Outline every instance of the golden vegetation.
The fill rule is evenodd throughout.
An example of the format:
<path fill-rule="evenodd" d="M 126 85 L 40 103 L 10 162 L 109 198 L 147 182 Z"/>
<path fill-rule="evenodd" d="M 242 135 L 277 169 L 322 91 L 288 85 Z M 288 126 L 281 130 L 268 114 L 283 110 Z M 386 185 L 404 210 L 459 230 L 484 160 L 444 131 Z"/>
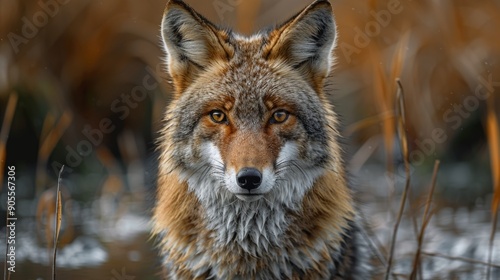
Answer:
<path fill-rule="evenodd" d="M 47 23 L 36 22 L 35 14 L 45 11 L 37 1 L 2 0 L 0 4 L 0 104 L 3 118 L 0 136 L 0 182 L 7 163 L 33 167 L 24 176 L 34 177 L 30 199 L 39 200 L 39 217 L 46 239 L 55 234 L 46 219 L 61 216 L 63 232 L 71 229 L 71 214 L 65 211 L 63 217 L 54 200 L 61 201 L 60 192 L 55 195 L 52 187 L 57 184 L 60 165 L 67 164 L 68 146 L 75 151 L 83 140 L 91 143 L 91 152 L 82 158 L 81 163 L 65 167 L 72 174 L 100 173 L 100 179 L 89 182 L 75 182 L 81 193 L 62 195 L 67 204 L 72 198 L 85 201 L 101 198 L 109 201 L 119 200 L 113 218 L 119 217 L 132 202 L 144 203 L 147 191 L 145 179 L 131 173 L 135 170 L 144 171 L 165 106 L 168 102 L 171 89 L 162 67 L 163 53 L 159 46 L 159 23 L 165 0 L 154 0 L 145 5 L 136 1 L 70 1 L 47 14 Z M 387 188 L 389 204 L 396 195 L 396 177 L 401 176 L 407 180 L 399 211 L 392 216 L 395 222 L 391 246 L 373 240 L 382 262 L 394 276 L 391 266 L 399 222 L 407 214 L 413 220 L 418 244 L 410 278 L 419 279 L 420 260 L 424 257 L 446 258 L 484 265 L 490 272 L 493 251 L 489 252 L 487 262 L 425 251 L 424 238 L 426 227 L 434 211 L 431 202 L 451 205 L 444 192 L 440 192 L 436 164 L 419 231 L 414 211 L 418 212 L 422 193 L 410 194 L 415 169 L 430 169 L 437 158 L 441 160 L 441 168 L 459 161 L 470 161 L 468 167 L 489 161 L 492 186 L 473 186 L 484 189 L 481 196 L 491 199 L 492 228 L 490 244 L 494 244 L 500 193 L 500 136 L 498 118 L 500 79 L 500 38 L 497 33 L 500 22 L 500 7 L 496 1 L 431 1 L 381 0 L 359 1 L 333 0 L 338 30 L 337 65 L 328 88 L 333 88 L 336 107 L 347 122 L 345 133 L 353 150 L 357 148 L 353 170 L 360 170 L 366 162 L 374 158 L 384 165 L 390 179 L 382 188 Z M 292 1 L 281 0 L 239 1 L 206 1 L 186 0 L 213 21 L 229 25 L 246 34 L 265 26 L 284 20 L 310 2 L 306 0 Z M 87 127 L 98 129 L 103 119 L 110 119 L 114 127 L 109 133 L 101 130 L 102 137 L 94 135 L 95 145 L 82 131 Z M 132 95 L 136 86 L 145 87 L 149 97 L 136 102 Z M 32 31 L 27 33 L 26 21 L 33 23 Z M 405 210 L 406 199 L 410 199 L 410 210 Z M 377 149 L 385 155 L 381 160 L 378 156 Z M 431 143 L 424 148 L 417 143 Z M 45 241 L 49 248 L 56 243 Z"/>

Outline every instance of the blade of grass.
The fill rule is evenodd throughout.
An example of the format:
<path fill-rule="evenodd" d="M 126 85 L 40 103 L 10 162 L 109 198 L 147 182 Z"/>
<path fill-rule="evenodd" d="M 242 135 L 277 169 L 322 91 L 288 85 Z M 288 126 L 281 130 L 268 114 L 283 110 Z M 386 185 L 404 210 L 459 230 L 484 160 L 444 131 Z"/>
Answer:
<path fill-rule="evenodd" d="M 51 130 L 54 125 L 56 120 L 54 116 L 49 111 L 45 117 L 42 125 L 42 129 L 40 133 L 40 143 L 39 147 L 43 146 L 42 145 L 42 141 L 47 138 L 47 136 Z"/>
<path fill-rule="evenodd" d="M 60 186 L 62 179 L 62 175 L 64 168 L 64 164 L 59 172 L 57 189 L 56 206 L 56 214 L 54 218 L 55 220 L 54 227 L 54 242 L 53 255 L 52 276 L 52 280 L 56 280 L 56 266 L 57 248 L 57 244 L 59 236 L 61 224 L 62 216 L 62 200 L 61 195 Z"/>
<path fill-rule="evenodd" d="M 388 78 L 384 71 L 384 69 L 381 65 L 377 63 L 376 65 L 376 69 L 374 69 L 376 77 L 374 80 L 374 84 L 375 88 L 374 90 L 377 95 L 376 102 L 382 115 L 392 115 L 393 102 L 391 96 L 393 95 L 388 96 L 389 87 L 387 86 L 387 82 Z M 382 131 L 386 153 L 386 158 L 387 170 L 391 175 L 394 169 L 393 162 L 393 147 L 394 141 L 395 121 L 393 117 L 388 117 L 383 119 L 382 124 Z M 395 186 L 391 186 L 392 188 Z"/>
<path fill-rule="evenodd" d="M 48 257 L 50 258 L 51 254 L 52 242 L 53 242 L 52 238 L 52 227 L 48 226 L 51 222 L 52 217 L 55 215 L 56 209 L 54 205 L 53 194 L 51 190 L 45 190 L 40 196 L 38 200 L 37 208 L 36 212 L 37 236 L 40 242 L 46 241 L 47 247 Z M 44 234 L 45 240 L 41 240 L 43 239 L 38 235 L 42 232 L 42 228 L 44 230 Z"/>
<path fill-rule="evenodd" d="M 489 242 L 488 259 L 488 264 L 492 265 L 493 257 L 493 249 L 495 241 L 496 232 L 498 217 L 498 207 L 493 214 L 492 221 L 492 226 L 490 234 Z M 487 275 L 486 279 L 491 279 L 491 266 L 488 266 L 487 271 Z"/>
<path fill-rule="evenodd" d="M 397 104 L 396 108 L 397 114 L 397 128 L 404 160 L 406 179 L 405 186 L 401 198 L 400 205 L 395 224 L 393 230 L 389 254 L 386 270 L 385 279 L 388 280 L 391 273 L 392 263 L 394 252 L 395 245 L 397 237 L 399 227 L 402 217 L 406 203 L 408 192 L 410 185 L 410 166 L 408 148 L 406 132 L 405 119 L 405 112 L 404 93 L 402 85 L 399 79 L 396 80 L 398 86 L 397 97 Z"/>
<path fill-rule="evenodd" d="M 435 162 L 431 186 L 426 203 L 423 217 L 423 221 L 418 238 L 418 245 L 416 254 L 414 259 L 412 271 L 410 275 L 410 279 L 412 280 L 416 279 L 418 267 L 420 266 L 420 257 L 422 249 L 422 245 L 425 231 L 430 220 L 430 210 L 438 173 L 440 162 L 441 161 L 437 160 Z M 420 279 L 422 276 L 420 273 Z"/>
<path fill-rule="evenodd" d="M 365 142 L 352 157 L 349 164 L 348 169 L 351 173 L 356 174 L 359 172 L 359 171 L 367 161 L 377 150 L 380 145 L 380 138 L 375 136 L 376 137 L 372 137 Z"/>
<path fill-rule="evenodd" d="M 394 119 L 394 114 L 395 113 L 389 111 L 365 118 L 356 122 L 352 124 L 347 127 L 344 133 L 346 136 L 350 136 L 356 132 L 361 130 L 375 125 L 381 123 L 379 122 L 384 122 L 388 119 Z"/>
<path fill-rule="evenodd" d="M 408 193 L 409 200 L 408 198 L 409 207 L 410 211 L 409 212 L 412 223 L 413 230 L 415 238 L 418 244 L 419 235 L 419 231 L 418 224 L 416 216 L 416 214 L 418 211 L 416 207 L 414 206 L 411 193 L 411 188 L 409 188 Z M 423 274 L 422 270 L 420 266 L 418 266 L 418 273 L 419 279 L 423 279 Z"/>
<path fill-rule="evenodd" d="M 66 110 L 60 118 L 55 126 L 47 132 L 43 131 L 43 130 L 47 130 L 46 123 L 53 122 L 48 114 L 44 122 L 44 128 L 42 131 L 42 134 L 46 134 L 46 138 L 41 138 L 36 170 L 36 191 L 38 195 L 42 188 L 46 183 L 46 173 L 44 169 L 48 159 L 53 150 L 68 127 L 71 123 L 73 117 L 70 111 Z"/>
<path fill-rule="evenodd" d="M 3 181 L 3 174 L 5 166 L 6 152 L 6 145 L 15 111 L 18 99 L 17 93 L 12 93 L 9 98 L 6 108 L 1 129 L 0 134 L 0 182 L 4 182 Z M 0 191 L 2 184 L 0 183 Z"/>
<path fill-rule="evenodd" d="M 455 261 L 459 261 L 474 264 L 478 264 L 483 265 L 488 267 L 492 267 L 500 269 L 500 265 L 496 264 L 493 264 L 479 260 L 461 257 L 450 256 L 443 254 L 435 252 L 431 252 L 423 251 L 420 254 L 432 257 L 436 257 L 450 260 Z"/>
<path fill-rule="evenodd" d="M 494 105 L 494 98 L 492 93 L 488 102 L 487 125 L 487 135 L 490 152 L 491 165 L 493 180 L 493 192 L 494 190 L 492 205 L 492 226 L 489 239 L 488 262 L 490 265 L 492 262 L 493 254 L 493 250 L 495 239 L 498 217 L 498 209 L 500 201 L 500 134 L 498 120 L 496 117 Z M 486 279 L 491 279 L 491 266 L 487 267 Z"/>
<path fill-rule="evenodd" d="M 387 117 L 382 119 L 381 125 L 383 142 L 384 143 L 386 163 L 386 170 L 389 178 L 387 187 L 388 191 L 388 207 L 387 209 L 391 216 L 395 216 L 391 206 L 393 201 L 395 188 L 394 167 L 393 160 L 394 148 L 395 116 L 393 108 L 394 104 L 393 98 L 390 97 L 394 94 L 388 94 L 389 88 L 390 88 L 387 84 L 388 77 L 383 66 L 374 60 L 373 65 L 374 77 L 373 81 L 375 97 L 374 101 L 381 115 L 387 115 Z M 370 50 L 372 59 L 382 55 L 375 50 Z"/>

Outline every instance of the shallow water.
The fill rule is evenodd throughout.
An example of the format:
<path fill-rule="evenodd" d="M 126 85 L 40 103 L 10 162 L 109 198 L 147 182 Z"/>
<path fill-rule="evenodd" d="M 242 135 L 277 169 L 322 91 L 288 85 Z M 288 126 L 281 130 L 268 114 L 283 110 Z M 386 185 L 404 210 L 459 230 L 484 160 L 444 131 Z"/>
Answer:
<path fill-rule="evenodd" d="M 57 262 L 57 279 L 104 279 L 108 280 L 159 279 L 158 274 L 160 270 L 156 253 L 153 248 L 153 243 L 149 238 L 149 230 L 147 218 L 128 214 L 122 217 L 107 227 L 102 227 L 96 232 L 94 227 L 83 229 L 70 243 L 58 245 Z M 35 280 L 51 279 L 52 250 L 48 250 L 37 238 L 34 220 L 26 219 L 18 224 L 19 229 L 16 235 L 16 272 L 11 274 L 11 279 L 16 280 L 37 279 Z M 100 222 L 96 220 L 86 222 L 84 227 Z M 5 247 L 2 243 L 0 250 L 5 252 Z"/>

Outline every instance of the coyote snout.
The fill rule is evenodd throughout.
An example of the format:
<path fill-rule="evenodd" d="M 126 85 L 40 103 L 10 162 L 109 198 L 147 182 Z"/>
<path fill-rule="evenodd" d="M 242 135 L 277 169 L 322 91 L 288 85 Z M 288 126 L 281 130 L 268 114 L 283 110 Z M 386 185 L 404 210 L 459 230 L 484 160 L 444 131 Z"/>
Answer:
<path fill-rule="evenodd" d="M 236 172 L 232 170 L 228 172 L 226 179 L 228 190 L 232 193 L 239 199 L 245 201 L 255 201 L 259 199 L 264 195 L 271 190 L 274 183 L 274 177 L 272 173 L 268 167 L 262 171 L 254 167 L 245 167 Z"/>
<path fill-rule="evenodd" d="M 223 153 L 221 161 L 226 163 L 226 170 L 224 180 L 224 184 L 228 190 L 238 198 L 245 201 L 256 201 L 271 190 L 275 184 L 275 172 L 274 168 L 276 159 L 273 159 L 275 153 L 271 153 L 269 140 L 264 137 L 261 133 L 239 133 L 233 138 L 228 139 L 227 151 Z M 240 130 L 245 129 L 240 126 Z"/>

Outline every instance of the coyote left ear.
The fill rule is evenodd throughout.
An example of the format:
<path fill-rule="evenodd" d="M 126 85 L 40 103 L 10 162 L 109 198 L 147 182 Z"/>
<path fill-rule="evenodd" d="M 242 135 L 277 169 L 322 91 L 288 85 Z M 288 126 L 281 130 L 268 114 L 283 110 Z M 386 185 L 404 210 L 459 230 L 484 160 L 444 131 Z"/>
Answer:
<path fill-rule="evenodd" d="M 268 60 L 279 59 L 283 60 L 291 66 L 299 71 L 313 82 L 316 86 L 320 86 L 326 76 L 328 76 L 333 60 L 332 51 L 335 44 L 336 30 L 331 4 L 325 0 L 318 0 L 310 5 L 297 15 L 270 33 L 268 42 L 264 48 L 264 55 Z"/>

